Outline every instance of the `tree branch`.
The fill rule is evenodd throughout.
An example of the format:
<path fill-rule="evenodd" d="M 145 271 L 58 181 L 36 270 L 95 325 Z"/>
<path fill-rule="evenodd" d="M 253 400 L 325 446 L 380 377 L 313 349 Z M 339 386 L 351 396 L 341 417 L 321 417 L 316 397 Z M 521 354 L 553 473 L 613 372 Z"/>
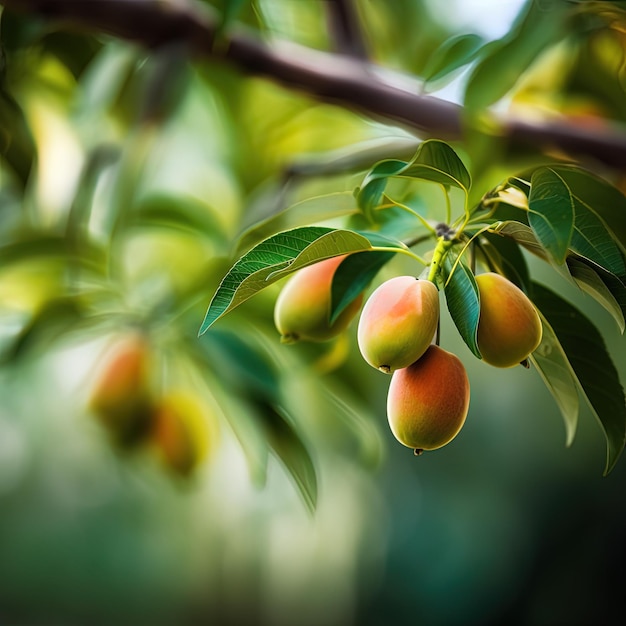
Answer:
<path fill-rule="evenodd" d="M 359 23 L 359 17 L 353 0 L 325 0 L 329 29 L 337 52 L 365 61 L 368 59 L 367 50 L 361 29 Z"/>
<path fill-rule="evenodd" d="M 311 50 L 292 44 L 268 43 L 239 28 L 230 30 L 226 41 L 215 42 L 217 21 L 205 5 L 184 0 L 3 0 L 3 5 L 16 11 L 31 13 L 73 28 L 82 28 L 92 32 L 109 34 L 153 49 L 175 41 L 184 42 L 191 56 L 198 59 L 215 59 L 230 63 L 245 72 L 273 79 L 291 88 L 303 91 L 319 99 L 352 108 L 373 117 L 401 124 L 426 135 L 452 140 L 463 137 L 462 107 L 447 101 L 417 93 L 418 85 L 414 83 L 400 85 L 399 81 L 381 68 L 342 56 Z M 589 157 L 607 165 L 623 169 L 626 159 L 626 131 L 623 126 L 607 123 L 606 127 L 590 129 L 566 122 L 543 123 L 507 118 L 499 121 L 501 135 L 513 143 L 530 145 L 544 149 L 556 149 L 580 157 Z"/>

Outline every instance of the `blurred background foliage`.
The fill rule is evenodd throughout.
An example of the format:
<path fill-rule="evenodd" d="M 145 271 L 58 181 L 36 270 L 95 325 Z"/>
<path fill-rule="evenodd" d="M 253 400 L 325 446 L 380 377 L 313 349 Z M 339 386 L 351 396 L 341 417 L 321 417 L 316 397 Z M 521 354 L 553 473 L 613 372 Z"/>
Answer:
<path fill-rule="evenodd" d="M 313 196 L 338 192 L 337 199 L 308 207 L 313 220 L 339 226 L 354 220 L 350 196 L 363 171 L 377 159 L 411 153 L 419 140 L 402 128 L 373 121 L 210 61 L 190 61 L 176 44 L 150 52 L 127 42 L 57 26 L 36 16 L 3 10 L 1 17 L 0 130 L 0 624 L 389 624 L 418 619 L 425 624 L 610 624 L 626 609 L 623 593 L 626 513 L 623 460 L 608 478 L 601 478 L 604 438 L 589 413 L 583 414 L 575 443 L 566 450 L 560 414 L 535 371 L 496 370 L 475 360 L 444 316 L 443 342 L 467 363 L 472 389 L 470 414 L 462 434 L 444 450 L 417 459 L 394 441 L 384 418 L 387 380 L 362 361 L 353 329 L 331 344 L 283 346 L 272 323 L 272 309 L 279 285 L 263 291 L 198 340 L 197 332 L 211 295 L 239 252 L 291 223 L 281 209 Z M 519 71 L 513 90 L 493 97 L 500 109 L 537 120 L 574 119 L 590 128 L 626 121 L 626 20 L 618 2 L 585 2 L 543 39 L 514 24 L 521 2 L 368 1 L 356 3 L 367 56 L 385 68 L 419 77 L 437 76 L 436 53 L 452 36 L 473 35 L 464 44 L 470 61 L 474 44 L 499 40 L 491 79 L 497 86 L 501 72 Z M 322 50 L 334 50 L 327 3 L 310 0 L 214 1 L 225 34 L 236 19 L 271 39 L 284 39 Z M 120 350 L 142 345 L 141 387 L 148 417 L 135 437 L 120 437 L 120 425 L 97 419 L 93 397 Z M 538 152 L 511 152 L 498 138 L 470 137 L 457 145 L 481 192 L 527 165 L 548 158 Z M 461 100 L 471 72 L 460 67 L 423 84 L 426 91 Z M 442 214 L 441 198 L 427 184 L 411 192 L 411 202 L 435 220 Z M 572 286 L 567 294 L 613 338 L 612 318 Z M 616 185 L 624 185 L 624 171 L 584 162 Z M 532 274 L 549 285 L 556 273 L 530 258 Z M 626 371 L 623 343 L 607 339 L 620 372 Z M 379 280 L 413 268 L 398 258 L 382 270 Z"/>

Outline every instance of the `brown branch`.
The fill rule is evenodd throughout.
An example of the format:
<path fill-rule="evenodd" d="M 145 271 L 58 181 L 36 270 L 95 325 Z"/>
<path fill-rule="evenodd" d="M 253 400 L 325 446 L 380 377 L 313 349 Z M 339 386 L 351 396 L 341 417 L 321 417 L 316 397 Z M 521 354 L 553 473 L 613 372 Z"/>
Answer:
<path fill-rule="evenodd" d="M 182 0 L 3 0 L 2 4 L 14 10 L 34 14 L 74 28 L 78 27 L 95 33 L 106 33 L 153 49 L 175 41 L 184 42 L 191 55 L 198 59 L 215 59 L 227 62 L 248 73 L 267 77 L 295 89 L 301 90 L 319 99 L 355 109 L 368 115 L 415 129 L 425 135 L 457 140 L 463 137 L 462 107 L 447 101 L 417 93 L 418 84 L 401 85 L 381 68 L 341 56 L 311 50 L 290 44 L 267 43 L 240 29 L 230 29 L 227 41 L 215 42 L 216 20 L 205 5 Z M 544 149 L 555 149 L 583 157 L 589 157 L 622 170 L 626 163 L 626 131 L 623 126 L 616 125 L 590 129 L 566 122 L 542 123 L 508 118 L 500 121 L 500 133 L 514 144 L 528 144 Z"/>
<path fill-rule="evenodd" d="M 368 60 L 367 49 L 359 23 L 359 16 L 353 0 L 325 0 L 327 18 L 329 29 L 336 52 L 364 61 Z"/>

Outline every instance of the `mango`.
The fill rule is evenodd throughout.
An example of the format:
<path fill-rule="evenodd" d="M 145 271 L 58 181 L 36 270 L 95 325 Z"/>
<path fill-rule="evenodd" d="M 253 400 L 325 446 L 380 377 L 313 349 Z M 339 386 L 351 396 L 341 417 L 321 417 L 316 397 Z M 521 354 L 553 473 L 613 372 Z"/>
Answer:
<path fill-rule="evenodd" d="M 359 348 L 364 359 L 372 366 L 386 373 L 407 367 L 420 358 L 431 343 L 436 332 L 439 318 L 439 295 L 436 286 L 430 281 L 417 279 L 411 276 L 398 276 L 383 282 L 367 299 L 359 320 L 357 336 Z"/>
<path fill-rule="evenodd" d="M 389 425 L 393 434 L 400 443 L 415 450 L 417 455 L 424 450 L 434 450 L 444 446 L 454 439 L 464 425 L 469 408 L 470 390 L 469 382 L 465 368 L 457 356 L 435 345 L 431 345 L 420 359 L 408 367 L 393 372 L 387 398 L 387 412 Z"/>
<path fill-rule="evenodd" d="M 90 410 L 109 432 L 115 441 L 124 446 L 136 444 L 146 435 L 150 427 L 152 415 L 152 401 L 149 377 L 150 351 L 147 341 L 143 336 L 131 334 L 122 338 L 104 358 L 97 372 L 88 404 Z"/>
<path fill-rule="evenodd" d="M 331 325 L 330 322 L 331 294 L 332 281 L 335 271 L 346 255 L 342 255 L 321 261 L 295 272 L 282 289 L 276 301 L 274 312 L 274 321 L 284 343 L 292 343 L 299 340 L 318 342 L 328 341 L 344 331 L 359 311 L 363 298 L 362 293 L 348 305 Z"/>
<path fill-rule="evenodd" d="M 484 361 L 494 366 L 504 368 L 512 367 L 522 362 L 539 346 L 542 336 L 542 326 L 540 318 L 533 304 L 523 291 L 503 276 L 490 272 L 476 276 L 480 299 L 480 314 L 478 327 L 477 342 Z"/>
<path fill-rule="evenodd" d="M 175 474 L 185 477 L 189 476 L 206 457 L 208 449 L 213 443 L 213 433 L 209 432 L 209 416 L 204 406 L 196 396 L 186 392 L 179 391 L 169 393 L 160 399 L 155 408 L 153 422 L 153 442 L 156 446 L 161 460 L 165 467 Z"/>

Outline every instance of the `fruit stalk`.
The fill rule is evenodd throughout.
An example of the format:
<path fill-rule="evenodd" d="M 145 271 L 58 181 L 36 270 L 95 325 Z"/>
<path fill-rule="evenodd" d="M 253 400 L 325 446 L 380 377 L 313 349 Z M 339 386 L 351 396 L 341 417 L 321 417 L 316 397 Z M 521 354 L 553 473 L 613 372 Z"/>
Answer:
<path fill-rule="evenodd" d="M 452 242 L 444 236 L 439 236 L 437 244 L 433 253 L 433 257 L 430 266 L 429 273 L 427 279 L 435 284 L 435 279 L 439 270 L 448 251 L 452 247 Z"/>

